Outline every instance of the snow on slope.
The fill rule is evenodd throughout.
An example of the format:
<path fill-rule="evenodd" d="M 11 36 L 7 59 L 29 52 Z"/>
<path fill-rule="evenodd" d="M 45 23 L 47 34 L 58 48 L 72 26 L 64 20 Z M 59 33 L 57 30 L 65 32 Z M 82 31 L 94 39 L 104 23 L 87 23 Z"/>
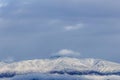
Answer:
<path fill-rule="evenodd" d="M 1 62 L 0 65 L 0 74 L 5 74 L 3 75 L 10 73 L 19 74 L 34 73 L 32 72 L 39 73 L 37 72 L 42 73 L 57 73 L 64 74 L 62 73 L 74 74 L 75 71 L 75 74 L 80 74 L 82 73 L 89 74 L 88 72 L 92 71 L 92 73 L 93 73 L 97 72 L 98 74 L 105 73 L 111 73 L 109 74 L 119 73 L 120 75 L 120 64 L 115 63 L 103 60 L 97 59 L 79 59 L 75 58 L 61 57 L 63 58 L 51 59 L 42 59 L 30 60 L 18 62 L 10 63 L 5 63 Z"/>

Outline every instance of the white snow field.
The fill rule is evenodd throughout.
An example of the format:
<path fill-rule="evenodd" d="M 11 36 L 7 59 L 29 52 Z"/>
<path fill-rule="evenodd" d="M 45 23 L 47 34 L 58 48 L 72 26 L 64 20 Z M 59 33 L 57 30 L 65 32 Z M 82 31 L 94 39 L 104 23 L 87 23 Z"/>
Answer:
<path fill-rule="evenodd" d="M 112 62 L 99 59 L 82 59 L 66 57 L 59 57 L 61 58 L 47 59 L 43 59 L 29 60 L 17 62 L 9 63 L 0 62 L 0 80 L 120 80 L 120 64 Z"/>

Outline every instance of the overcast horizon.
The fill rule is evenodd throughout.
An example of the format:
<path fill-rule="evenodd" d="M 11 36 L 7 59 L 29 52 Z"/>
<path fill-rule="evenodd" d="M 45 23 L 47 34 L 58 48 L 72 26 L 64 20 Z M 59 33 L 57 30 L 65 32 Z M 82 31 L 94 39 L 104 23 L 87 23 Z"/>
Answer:
<path fill-rule="evenodd" d="M 120 63 L 120 4 L 120 0 L 0 0 L 0 60 L 11 61 L 16 61 L 30 59 L 49 58 L 50 56 L 57 55 L 69 55 L 76 56 L 80 58 L 95 58 L 108 60 Z"/>

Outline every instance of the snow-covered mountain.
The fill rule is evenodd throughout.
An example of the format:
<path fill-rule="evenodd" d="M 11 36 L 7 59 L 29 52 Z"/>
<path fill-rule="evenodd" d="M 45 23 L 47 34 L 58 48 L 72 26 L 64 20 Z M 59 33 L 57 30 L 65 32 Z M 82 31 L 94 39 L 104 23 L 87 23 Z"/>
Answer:
<path fill-rule="evenodd" d="M 47 74 L 52 75 L 56 75 L 54 74 L 61 75 L 71 75 L 71 76 L 75 75 L 79 76 L 86 75 L 93 75 L 108 76 L 115 75 L 120 76 L 120 64 L 116 63 L 103 60 L 97 59 L 81 59 L 65 57 L 58 57 L 60 58 L 48 59 L 41 59 L 31 60 L 23 61 L 19 62 L 9 63 L 0 62 L 0 78 L 9 77 L 13 77 L 17 75 L 21 75 L 33 73 Z"/>

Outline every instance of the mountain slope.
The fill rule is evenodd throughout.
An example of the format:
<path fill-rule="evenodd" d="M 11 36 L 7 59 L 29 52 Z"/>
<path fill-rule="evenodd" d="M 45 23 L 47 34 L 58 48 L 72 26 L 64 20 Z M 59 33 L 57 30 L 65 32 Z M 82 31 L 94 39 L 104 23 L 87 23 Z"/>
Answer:
<path fill-rule="evenodd" d="M 103 60 L 97 59 L 79 59 L 75 58 L 61 57 L 63 58 L 49 59 L 42 59 L 30 60 L 18 62 L 10 63 L 5 63 L 1 62 L 0 65 L 0 77 L 12 77 L 18 74 L 36 73 L 53 74 L 59 74 L 63 75 L 61 74 L 76 75 L 89 75 L 93 74 L 98 75 L 120 75 L 120 64 L 116 63 Z"/>

